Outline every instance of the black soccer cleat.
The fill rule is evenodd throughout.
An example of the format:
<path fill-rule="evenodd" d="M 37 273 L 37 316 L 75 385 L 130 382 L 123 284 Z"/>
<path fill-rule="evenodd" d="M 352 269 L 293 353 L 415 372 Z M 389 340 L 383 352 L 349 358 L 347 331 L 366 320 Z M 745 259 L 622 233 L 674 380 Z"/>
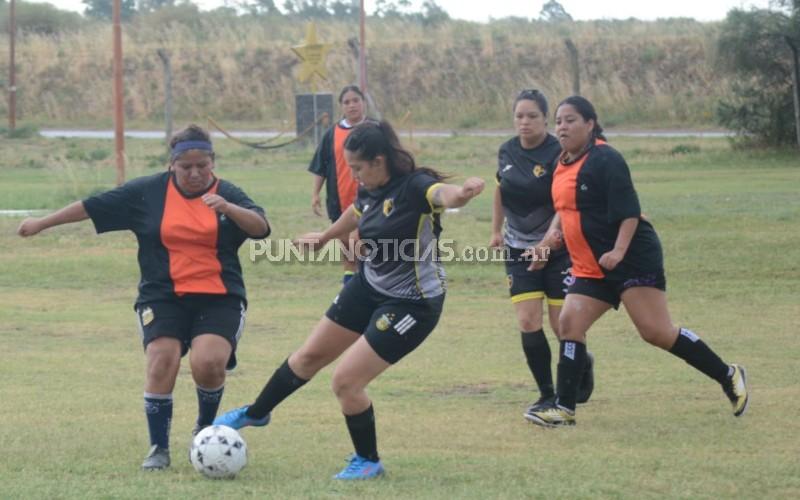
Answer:
<path fill-rule="evenodd" d="M 153 444 L 149 452 L 141 466 L 142 470 L 149 471 L 162 470 L 168 468 L 170 465 L 170 457 L 169 450 Z"/>
<path fill-rule="evenodd" d="M 555 394 L 551 396 L 543 396 L 529 406 L 523 414 L 523 416 L 525 419 L 530 421 L 532 416 L 534 412 L 540 411 L 554 404 L 556 399 Z"/>

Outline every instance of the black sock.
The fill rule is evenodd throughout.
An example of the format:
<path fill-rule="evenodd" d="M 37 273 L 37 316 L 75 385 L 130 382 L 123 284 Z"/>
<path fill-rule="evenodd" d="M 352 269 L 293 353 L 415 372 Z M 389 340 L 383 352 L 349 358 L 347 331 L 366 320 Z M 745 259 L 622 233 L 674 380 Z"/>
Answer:
<path fill-rule="evenodd" d="M 246 415 L 251 418 L 258 419 L 264 418 L 268 414 L 279 404 L 285 399 L 305 384 L 308 381 L 298 377 L 290 368 L 287 359 L 274 373 L 262 390 L 256 400 L 246 411 Z"/>
<path fill-rule="evenodd" d="M 586 345 L 575 341 L 561 341 L 560 346 L 560 354 L 558 367 L 557 382 L 558 404 L 564 407 L 574 411 L 576 405 L 577 389 L 582 378 L 586 360 Z"/>
<path fill-rule="evenodd" d="M 224 384 L 216 389 L 207 389 L 196 385 L 196 390 L 198 402 L 198 414 L 197 425 L 200 427 L 211 425 L 217 413 L 224 390 Z"/>
<path fill-rule="evenodd" d="M 146 415 L 151 445 L 157 445 L 161 448 L 165 449 L 169 449 L 169 435 L 173 410 L 173 403 L 172 394 L 160 394 L 144 393 L 144 408 Z"/>
<path fill-rule="evenodd" d="M 675 343 L 669 351 L 671 353 L 687 362 L 690 365 L 721 384 L 725 383 L 728 377 L 729 367 L 718 355 L 693 332 L 687 329 L 681 328 Z"/>
<path fill-rule="evenodd" d="M 555 394 L 552 375 L 551 364 L 551 351 L 543 329 L 532 332 L 521 332 L 521 338 L 523 350 L 525 354 L 528 366 L 537 384 L 541 397 L 551 397 Z"/>
<path fill-rule="evenodd" d="M 360 456 L 376 463 L 379 459 L 377 448 L 377 443 L 374 410 L 372 405 L 370 404 L 369 408 L 360 414 L 354 415 L 345 415 L 346 422 L 356 453 Z"/>

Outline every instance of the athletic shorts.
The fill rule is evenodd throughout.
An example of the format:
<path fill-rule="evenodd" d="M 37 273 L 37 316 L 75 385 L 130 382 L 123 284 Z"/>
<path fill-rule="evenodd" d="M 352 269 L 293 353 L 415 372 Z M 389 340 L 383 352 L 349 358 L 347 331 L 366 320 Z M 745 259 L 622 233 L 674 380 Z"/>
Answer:
<path fill-rule="evenodd" d="M 617 310 L 621 301 L 621 296 L 624 291 L 630 288 L 637 287 L 652 287 L 666 292 L 666 280 L 663 270 L 657 272 L 644 274 L 637 277 L 630 278 L 623 280 L 614 280 L 576 277 L 568 289 L 567 294 L 579 294 L 588 296 L 602 301 L 611 305 Z"/>
<path fill-rule="evenodd" d="M 512 304 L 526 300 L 547 298 L 548 305 L 559 306 L 563 304 L 568 285 L 571 281 L 571 263 L 568 253 L 564 252 L 549 260 L 544 268 L 534 271 L 526 270 L 532 261 L 528 258 L 522 258 L 523 249 L 508 248 L 508 258 L 505 262 L 505 266 Z"/>
<path fill-rule="evenodd" d="M 445 299 L 444 294 L 428 299 L 413 300 L 388 297 L 371 288 L 361 273 L 357 273 L 341 290 L 326 313 L 326 317 L 343 327 L 363 335 L 368 343 L 381 358 L 390 364 L 394 364 L 418 347 L 434 329 L 440 317 Z"/>
<path fill-rule="evenodd" d="M 182 345 L 181 356 L 186 355 L 194 338 L 202 334 L 213 334 L 223 337 L 229 341 L 232 347 L 232 354 L 225 369 L 232 370 L 236 365 L 235 351 L 244 328 L 246 312 L 246 302 L 239 297 L 231 295 L 190 294 L 167 300 L 141 303 L 136 305 L 137 320 L 144 347 L 156 338 L 167 337 L 178 339 Z"/>

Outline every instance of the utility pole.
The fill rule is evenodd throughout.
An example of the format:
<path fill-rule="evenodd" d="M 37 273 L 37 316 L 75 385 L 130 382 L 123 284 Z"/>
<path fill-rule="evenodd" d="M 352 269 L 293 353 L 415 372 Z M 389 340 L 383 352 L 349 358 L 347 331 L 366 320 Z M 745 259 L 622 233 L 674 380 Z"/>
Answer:
<path fill-rule="evenodd" d="M 800 149 L 800 48 L 797 40 L 795 40 L 786 35 L 785 39 L 790 48 L 792 55 L 792 79 L 793 83 L 792 88 L 794 107 L 795 127 L 797 146 Z"/>
<path fill-rule="evenodd" d="M 16 31 L 15 8 L 15 0 L 10 0 L 9 9 L 9 33 L 10 43 L 9 88 L 9 131 L 12 132 L 15 130 L 16 120 L 16 90 L 15 63 L 15 41 Z"/>
<path fill-rule="evenodd" d="M 121 0 L 113 0 L 112 20 L 113 24 L 113 85 L 115 136 L 116 164 L 117 172 L 117 185 L 123 184 L 125 180 L 124 126 L 122 66 L 121 16 Z"/>
<path fill-rule="evenodd" d="M 365 15 L 364 0 L 360 0 L 360 42 L 359 65 L 359 75 L 360 79 L 359 84 L 361 91 L 366 95 L 368 91 L 367 88 L 367 76 L 366 53 L 365 26 Z"/>

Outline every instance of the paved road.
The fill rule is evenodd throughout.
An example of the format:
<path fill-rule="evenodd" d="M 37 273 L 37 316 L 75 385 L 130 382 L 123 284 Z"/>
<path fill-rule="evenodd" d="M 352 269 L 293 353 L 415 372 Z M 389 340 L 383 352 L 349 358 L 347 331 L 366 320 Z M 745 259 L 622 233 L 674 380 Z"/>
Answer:
<path fill-rule="evenodd" d="M 701 138 L 718 138 L 732 136 L 731 132 L 721 131 L 665 130 L 612 130 L 604 132 L 607 137 L 618 137 L 622 136 L 635 137 L 651 137 L 674 138 L 686 137 Z M 433 130 L 424 130 L 414 131 L 414 136 L 421 137 L 439 137 L 462 136 L 491 137 L 511 137 L 514 132 L 510 130 L 473 130 L 463 131 Z M 39 132 L 43 137 L 52 138 L 80 138 L 113 139 L 115 133 L 111 130 L 50 129 L 43 129 Z M 248 139 L 261 138 L 266 139 L 278 136 L 280 132 L 272 130 L 262 131 L 231 131 L 231 135 L 238 138 Z M 164 138 L 164 132 L 152 130 L 127 130 L 124 135 L 131 138 L 159 140 Z M 211 134 L 216 138 L 225 138 L 222 134 L 216 132 Z M 404 137 L 408 135 L 408 131 L 401 130 L 397 131 Z M 294 138 L 294 133 L 285 133 L 285 138 Z"/>

